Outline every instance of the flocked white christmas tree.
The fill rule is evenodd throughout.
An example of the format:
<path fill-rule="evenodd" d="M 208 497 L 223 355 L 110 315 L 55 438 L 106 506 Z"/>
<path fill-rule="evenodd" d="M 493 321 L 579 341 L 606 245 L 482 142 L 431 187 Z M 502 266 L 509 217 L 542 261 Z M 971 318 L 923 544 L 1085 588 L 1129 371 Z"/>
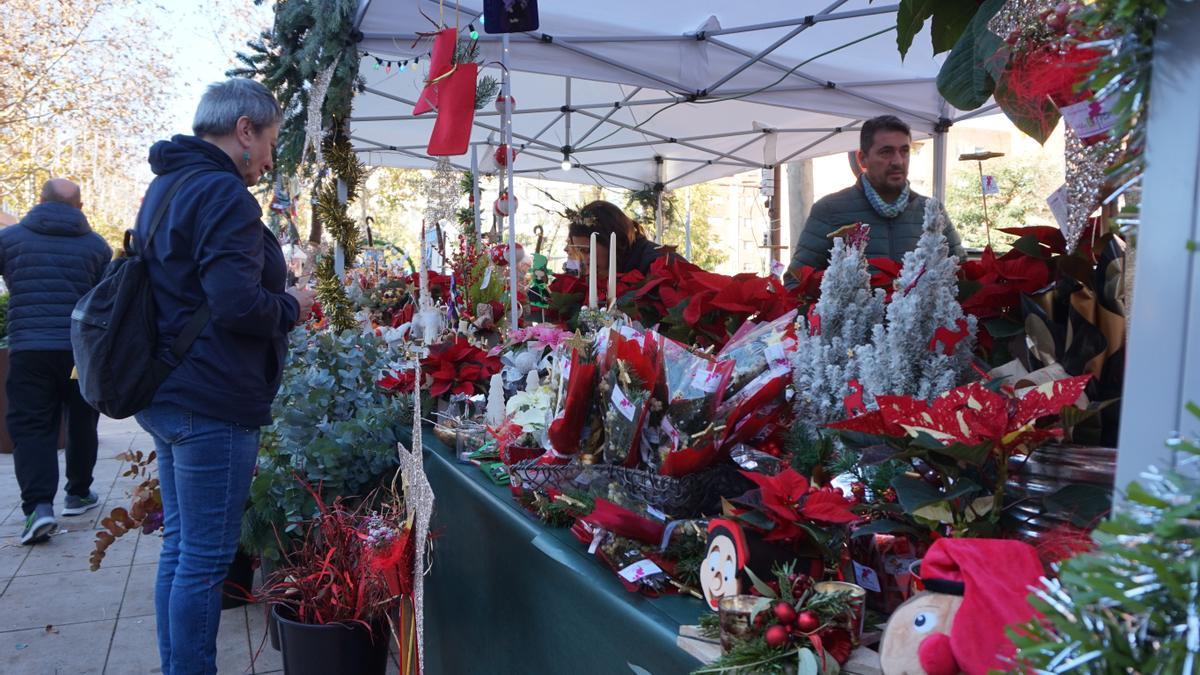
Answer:
<path fill-rule="evenodd" d="M 797 422 L 801 428 L 815 430 L 824 424 L 844 418 L 844 398 L 851 393 L 849 382 L 857 377 L 857 350 L 870 339 L 872 329 L 883 321 L 885 313 L 885 293 L 881 290 L 871 291 L 870 274 L 864 253 L 868 232 L 868 226 L 862 226 L 834 240 L 829 265 L 822 279 L 820 297 L 810 318 L 800 318 L 797 349 L 792 358 Z"/>
<path fill-rule="evenodd" d="M 858 375 L 865 389 L 865 402 L 872 406 L 875 396 L 883 394 L 905 394 L 930 399 L 958 385 L 970 368 L 976 325 L 975 316 L 965 316 L 956 298 L 958 261 L 950 255 L 944 232 L 947 223 L 944 211 L 936 200 L 928 198 L 922 235 L 916 248 L 905 255 L 896 291 L 887 307 L 885 323 L 874 327 L 870 343 L 857 349 Z"/>
<path fill-rule="evenodd" d="M 500 373 L 492 375 L 486 401 L 485 421 L 491 427 L 498 428 L 504 423 L 506 416 L 503 380 Z"/>

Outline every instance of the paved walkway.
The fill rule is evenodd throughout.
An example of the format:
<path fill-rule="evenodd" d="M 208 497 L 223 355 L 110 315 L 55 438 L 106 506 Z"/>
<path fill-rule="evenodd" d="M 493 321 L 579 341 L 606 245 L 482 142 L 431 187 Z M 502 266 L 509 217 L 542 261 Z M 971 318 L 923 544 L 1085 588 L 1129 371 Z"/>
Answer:
<path fill-rule="evenodd" d="M 48 542 L 32 547 L 19 545 L 22 517 L 11 455 L 0 455 L 0 673 L 41 675 L 107 673 L 122 675 L 161 672 L 156 644 L 153 585 L 161 539 L 158 535 L 127 534 L 110 547 L 99 571 L 89 572 L 89 560 L 98 521 L 116 506 L 128 506 L 128 492 L 138 481 L 120 476 L 127 464 L 115 457 L 131 448 L 148 452 L 153 448 L 150 439 L 133 420 L 115 421 L 103 417 L 100 424 L 100 446 L 94 488 L 105 503 L 102 508 L 75 518 L 60 518 L 60 532 Z M 280 655 L 265 643 L 265 609 L 254 605 L 223 611 L 218 640 L 218 669 L 223 673 L 282 673 Z M 62 490 L 54 507 L 61 511 Z"/>

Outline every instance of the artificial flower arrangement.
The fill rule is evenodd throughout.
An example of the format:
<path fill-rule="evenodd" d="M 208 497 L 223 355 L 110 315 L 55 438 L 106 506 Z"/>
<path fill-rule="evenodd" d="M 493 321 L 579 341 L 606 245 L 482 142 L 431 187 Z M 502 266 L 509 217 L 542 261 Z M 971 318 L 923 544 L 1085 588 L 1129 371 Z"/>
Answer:
<path fill-rule="evenodd" d="M 850 591 L 829 589 L 816 585 L 812 577 L 796 571 L 792 564 L 775 565 L 768 580 L 760 579 L 751 572 L 753 601 L 744 620 L 747 625 L 734 627 L 723 634 L 719 616 L 713 612 L 701 616 L 701 632 L 706 637 L 731 641 L 719 659 L 693 672 L 697 675 L 704 673 L 780 673 L 795 672 L 835 675 L 850 658 L 856 639 L 854 623 L 848 620 L 856 611 Z"/>
<path fill-rule="evenodd" d="M 486 393 L 489 377 L 499 372 L 502 366 L 499 358 L 491 355 L 484 349 L 474 344 L 464 336 L 455 334 L 448 341 L 431 346 L 428 355 L 420 360 L 424 379 L 422 387 L 433 399 L 456 394 L 469 396 Z"/>

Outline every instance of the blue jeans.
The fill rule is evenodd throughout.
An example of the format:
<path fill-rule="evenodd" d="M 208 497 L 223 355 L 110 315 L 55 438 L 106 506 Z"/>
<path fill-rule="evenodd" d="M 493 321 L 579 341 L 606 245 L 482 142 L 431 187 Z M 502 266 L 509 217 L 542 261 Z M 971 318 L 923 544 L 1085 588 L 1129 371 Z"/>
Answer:
<path fill-rule="evenodd" d="M 171 404 L 156 404 L 137 414 L 137 421 L 155 440 L 164 515 L 164 539 L 159 561 L 155 593 L 158 641 L 163 674 L 175 675 L 216 673 L 216 639 L 219 625 L 222 585 L 239 542 L 242 517 L 258 452 L 259 431 L 211 418 Z"/>

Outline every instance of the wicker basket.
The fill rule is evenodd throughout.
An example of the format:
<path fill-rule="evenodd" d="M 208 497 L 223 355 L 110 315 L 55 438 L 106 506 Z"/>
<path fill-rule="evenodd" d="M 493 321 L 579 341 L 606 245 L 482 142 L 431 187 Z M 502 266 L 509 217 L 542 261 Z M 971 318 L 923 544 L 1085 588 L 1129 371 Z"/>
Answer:
<path fill-rule="evenodd" d="M 737 497 L 753 487 L 753 483 L 741 476 L 736 466 L 729 464 L 722 464 L 696 473 L 677 478 L 663 475 L 644 470 L 610 466 L 606 467 L 611 481 L 616 482 L 635 501 L 647 504 L 673 518 L 692 518 L 719 513 L 721 497 Z"/>

